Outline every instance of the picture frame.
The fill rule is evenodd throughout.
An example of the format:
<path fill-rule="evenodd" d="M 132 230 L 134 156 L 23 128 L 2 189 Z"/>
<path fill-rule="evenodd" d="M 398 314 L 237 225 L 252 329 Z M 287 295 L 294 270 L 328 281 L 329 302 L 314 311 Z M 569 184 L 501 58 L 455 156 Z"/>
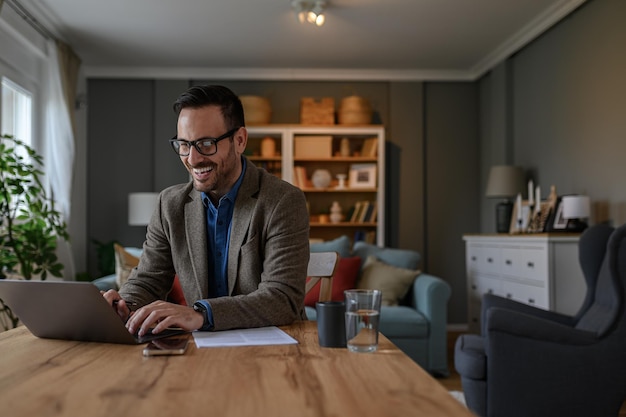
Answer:
<path fill-rule="evenodd" d="M 349 188 L 376 188 L 376 179 L 377 175 L 376 168 L 377 168 L 375 163 L 368 163 L 364 164 L 351 164 L 349 172 Z"/>
<path fill-rule="evenodd" d="M 568 220 L 563 217 L 563 205 L 562 200 L 559 196 L 556 203 L 556 207 L 554 211 L 548 219 L 546 227 L 546 231 L 565 231 L 568 224 Z"/>
<path fill-rule="evenodd" d="M 532 215 L 531 207 L 528 200 L 522 200 L 521 203 L 521 208 L 522 209 L 518 208 L 518 204 L 514 203 L 513 208 L 511 219 L 509 234 L 524 233 L 528 231 L 528 230 Z"/>

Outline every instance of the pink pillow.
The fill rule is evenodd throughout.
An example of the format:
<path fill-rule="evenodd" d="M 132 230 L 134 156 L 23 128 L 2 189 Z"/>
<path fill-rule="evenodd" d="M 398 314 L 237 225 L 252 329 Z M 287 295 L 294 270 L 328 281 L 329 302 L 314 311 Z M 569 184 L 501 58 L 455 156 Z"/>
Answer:
<path fill-rule="evenodd" d="M 333 280 L 333 286 L 331 296 L 331 301 L 344 301 L 344 290 L 356 288 L 355 287 L 358 275 L 360 269 L 361 259 L 360 257 L 349 257 L 345 258 L 340 258 L 339 262 L 337 266 Z M 315 307 L 315 303 L 319 300 L 319 294 L 321 282 L 318 282 L 305 296 L 304 306 Z"/>
<path fill-rule="evenodd" d="M 181 285 L 177 274 L 174 279 L 173 285 L 171 290 L 168 295 L 167 300 L 173 303 L 183 305 L 187 305 Z"/>

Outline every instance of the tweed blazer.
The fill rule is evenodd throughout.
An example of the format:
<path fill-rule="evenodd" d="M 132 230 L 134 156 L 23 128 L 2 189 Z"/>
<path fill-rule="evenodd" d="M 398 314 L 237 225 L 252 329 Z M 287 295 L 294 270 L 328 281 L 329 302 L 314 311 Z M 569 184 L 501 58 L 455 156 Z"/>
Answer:
<path fill-rule="evenodd" d="M 309 223 L 305 197 L 301 190 L 246 161 L 247 168 L 235 202 L 231 228 L 227 267 L 229 296 L 207 299 L 213 312 L 214 330 L 291 324 L 294 320 L 306 319 L 303 306 L 309 251 Z M 159 299 L 165 299 L 171 289 L 175 274 L 178 276 L 188 305 L 208 297 L 208 250 L 206 212 L 201 196 L 191 183 L 171 186 L 160 193 L 157 207 L 149 223 L 140 261 L 119 292 L 124 299 L 144 305 Z"/>

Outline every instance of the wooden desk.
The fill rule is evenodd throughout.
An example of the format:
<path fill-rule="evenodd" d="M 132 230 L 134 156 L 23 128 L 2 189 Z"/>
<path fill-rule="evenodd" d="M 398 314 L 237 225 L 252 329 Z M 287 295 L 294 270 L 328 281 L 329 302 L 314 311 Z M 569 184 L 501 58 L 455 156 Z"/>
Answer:
<path fill-rule="evenodd" d="M 378 352 L 371 354 L 352 353 L 344 349 L 321 348 L 318 344 L 315 322 L 300 322 L 282 329 L 299 341 L 298 345 L 198 349 L 192 343 L 184 356 L 156 357 L 144 358 L 142 354 L 143 345 L 134 346 L 41 339 L 34 337 L 24 326 L 0 334 L 0 414 L 7 417 L 60 416 L 77 417 L 174 416 L 191 416 L 206 412 L 212 416 L 226 417 L 265 416 L 320 416 L 429 416 L 472 416 L 443 387 L 381 334 Z"/>

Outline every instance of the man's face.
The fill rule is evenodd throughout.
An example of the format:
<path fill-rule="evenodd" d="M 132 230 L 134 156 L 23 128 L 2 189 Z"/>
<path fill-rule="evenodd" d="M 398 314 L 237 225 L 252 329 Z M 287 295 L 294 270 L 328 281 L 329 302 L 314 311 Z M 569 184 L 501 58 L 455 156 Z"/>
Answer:
<path fill-rule="evenodd" d="M 241 172 L 241 155 L 245 149 L 247 142 L 247 132 L 245 128 L 240 128 L 234 133 L 232 138 L 223 139 L 217 143 L 217 152 L 211 156 L 202 155 L 192 145 L 188 156 L 180 156 L 181 160 L 191 175 L 196 190 L 207 193 L 216 201 L 230 190 L 238 178 Z M 226 133 L 232 126 L 226 126 L 219 107 L 211 105 L 199 108 L 183 108 L 178 116 L 177 133 L 178 139 L 193 141 L 204 138 L 216 138 Z"/>

